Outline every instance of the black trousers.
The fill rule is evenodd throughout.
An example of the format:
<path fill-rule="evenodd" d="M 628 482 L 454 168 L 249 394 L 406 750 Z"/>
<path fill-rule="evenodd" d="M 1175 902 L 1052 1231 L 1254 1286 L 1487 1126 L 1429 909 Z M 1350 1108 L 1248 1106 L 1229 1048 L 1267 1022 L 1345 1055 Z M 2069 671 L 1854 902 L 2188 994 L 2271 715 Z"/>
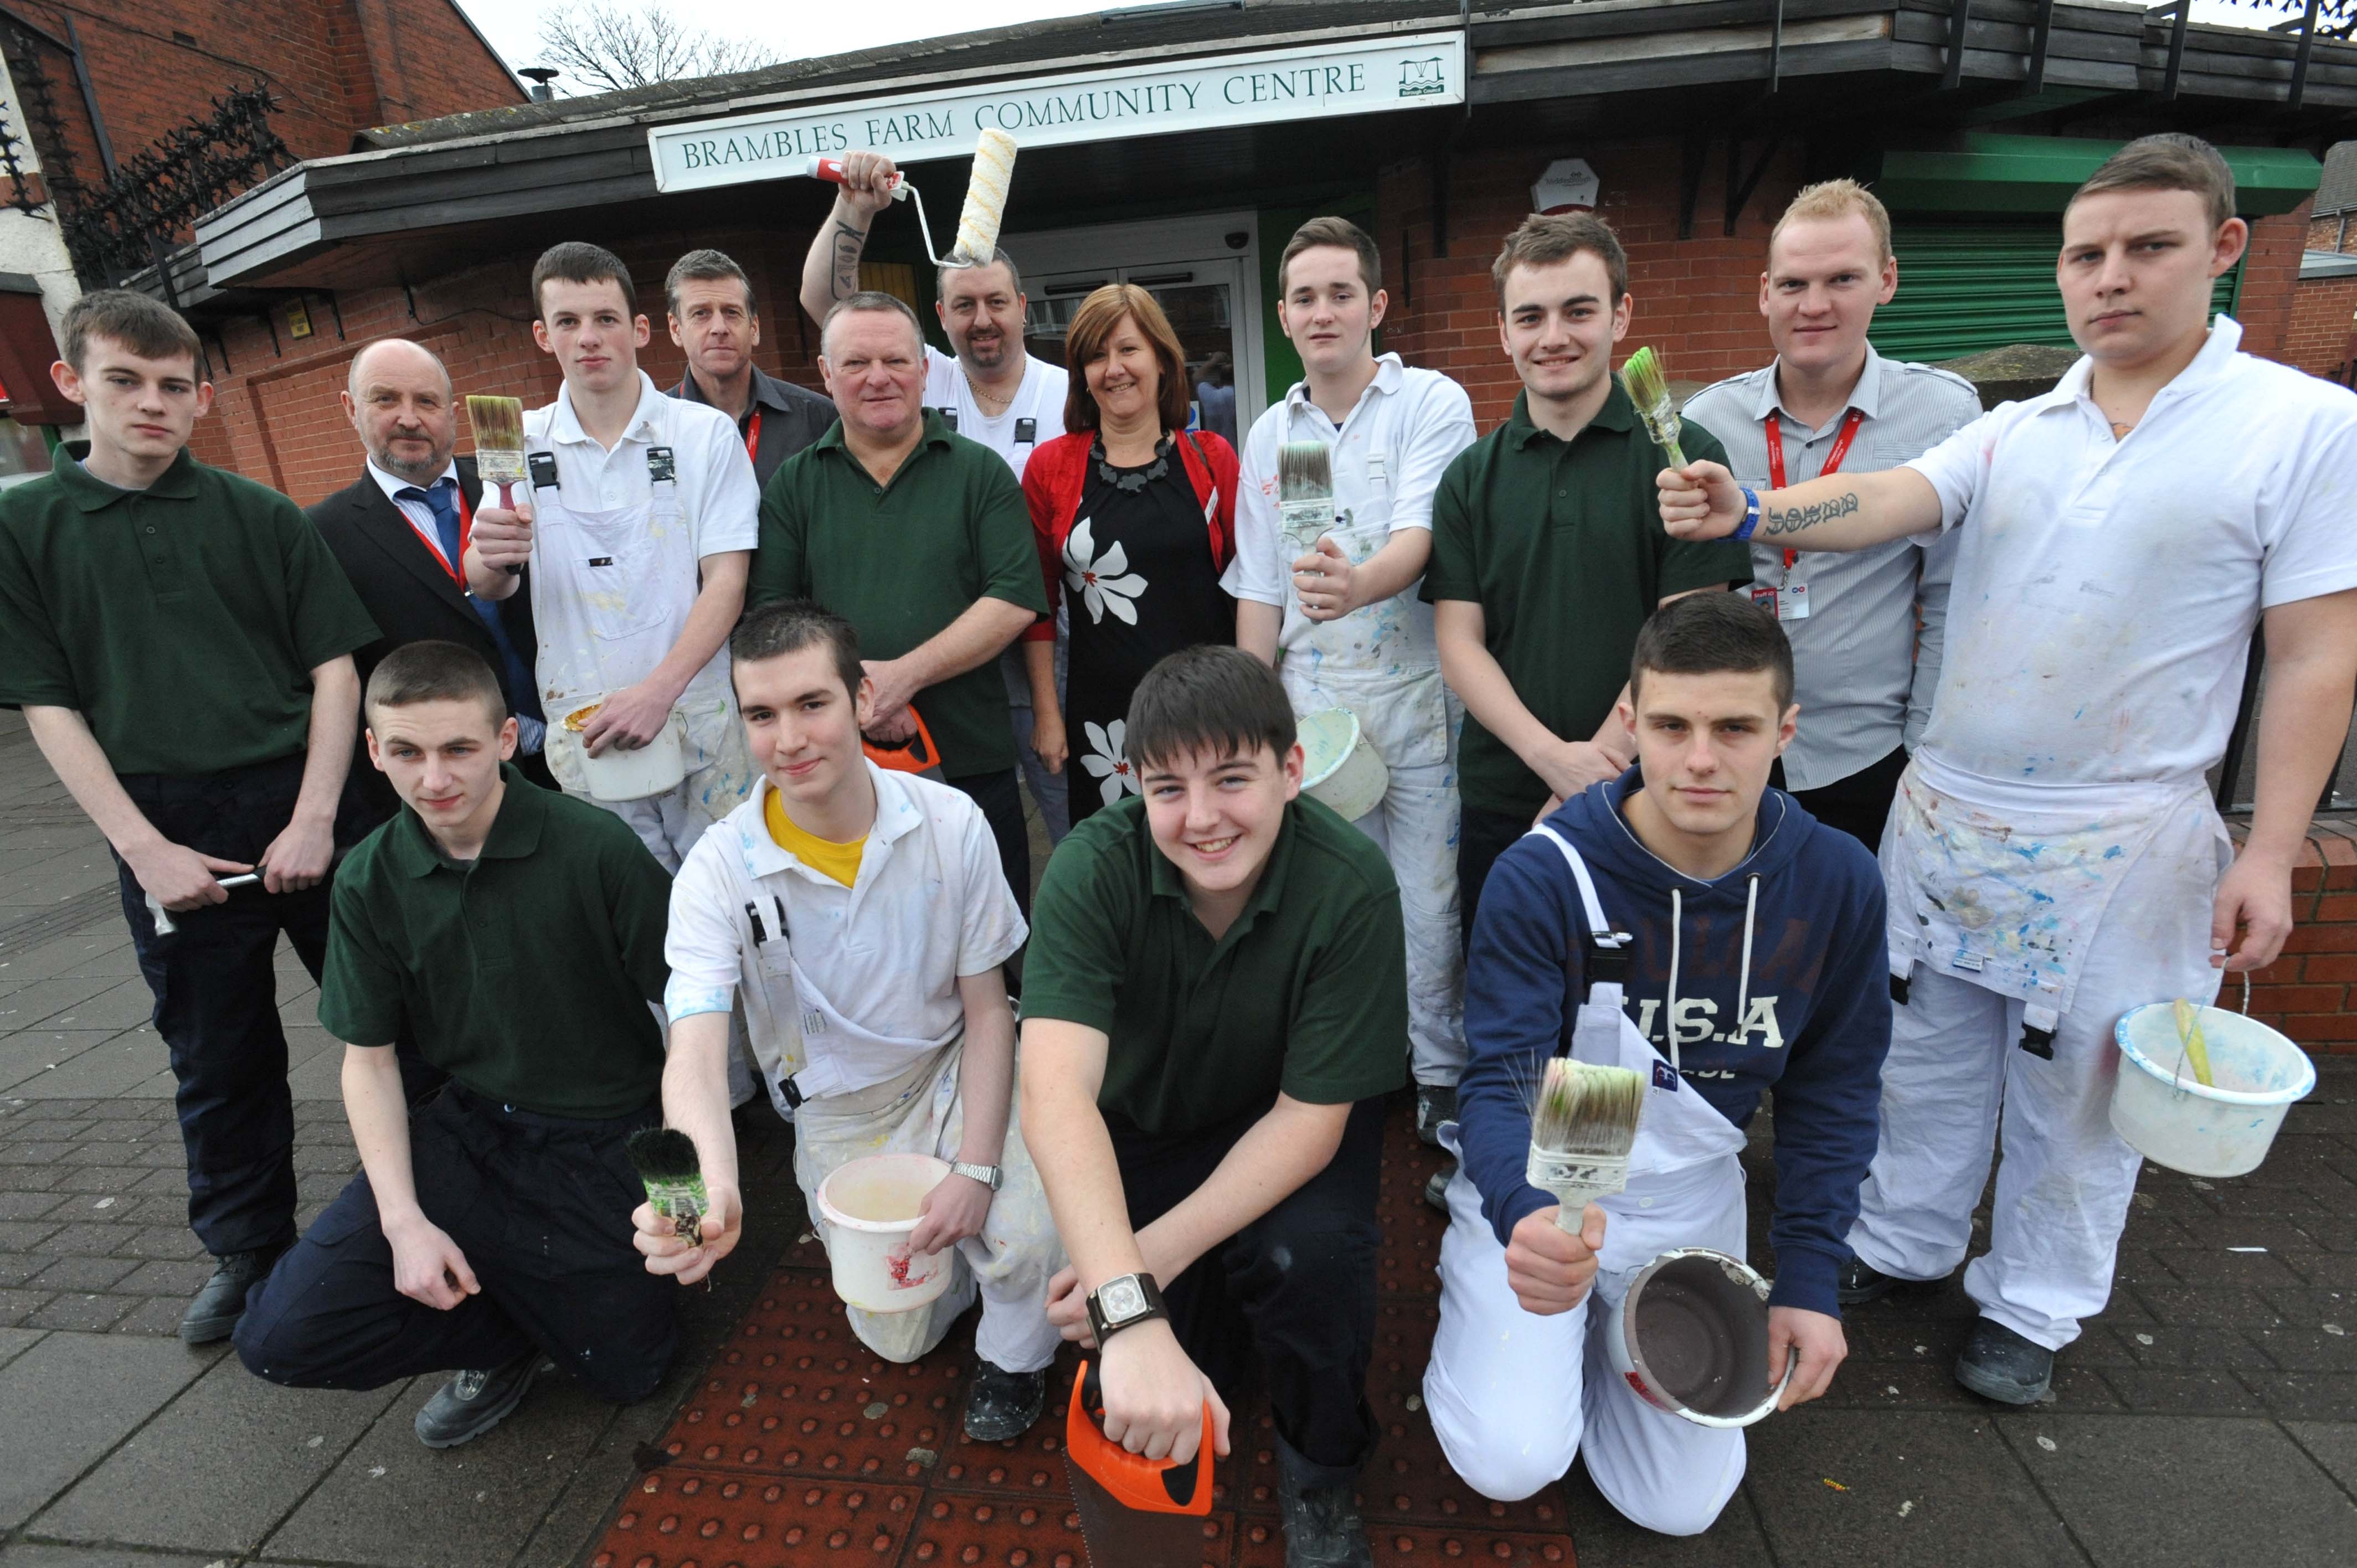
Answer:
<path fill-rule="evenodd" d="M 1901 746 L 1868 767 L 1828 785 L 1814 789 L 1792 791 L 1795 800 L 1818 821 L 1857 837 L 1870 850 L 1878 853 L 1900 779 L 1910 756 Z M 1784 788 L 1781 758 L 1775 764 L 1770 783 Z"/>
<path fill-rule="evenodd" d="M 1533 826 L 1529 819 L 1466 805 L 1461 808 L 1458 868 L 1461 916 L 1460 940 L 1469 955 L 1480 896 L 1491 867 L 1501 854 Z"/>
<path fill-rule="evenodd" d="M 1341 1144 L 1325 1168 L 1265 1215 L 1206 1254 L 1164 1287 L 1163 1294 L 1181 1346 L 1232 1406 L 1256 1353 L 1267 1384 L 1281 1458 L 1307 1487 L 1348 1484 L 1381 1434 L 1364 1394 L 1375 1329 L 1383 1101 L 1372 1099 L 1353 1106 Z M 1116 1126 L 1114 1143 L 1133 1229 L 1149 1224 L 1198 1189 L 1263 1112 L 1184 1136 L 1152 1137 Z"/>
<path fill-rule="evenodd" d="M 1017 769 L 1011 768 L 1001 771 L 949 779 L 947 782 L 969 796 L 982 810 L 996 839 L 1004 874 L 1027 920 L 1032 905 L 1028 830 L 1023 809 Z"/>
<path fill-rule="evenodd" d="M 234 1337 L 239 1356 L 254 1374 L 285 1386 L 369 1389 L 421 1373 L 499 1367 L 536 1348 L 604 1397 L 623 1403 L 644 1398 L 658 1386 L 676 1349 L 674 1281 L 648 1273 L 631 1241 L 630 1213 L 645 1196 L 622 1147 L 629 1133 L 661 1121 L 658 1106 L 607 1122 L 538 1116 L 473 1097 L 454 1083 L 410 1115 L 411 1163 L 421 1208 L 464 1252 L 482 1289 L 446 1312 L 403 1295 L 395 1289 L 393 1253 L 365 1172 L 354 1178 L 251 1297 Z"/>

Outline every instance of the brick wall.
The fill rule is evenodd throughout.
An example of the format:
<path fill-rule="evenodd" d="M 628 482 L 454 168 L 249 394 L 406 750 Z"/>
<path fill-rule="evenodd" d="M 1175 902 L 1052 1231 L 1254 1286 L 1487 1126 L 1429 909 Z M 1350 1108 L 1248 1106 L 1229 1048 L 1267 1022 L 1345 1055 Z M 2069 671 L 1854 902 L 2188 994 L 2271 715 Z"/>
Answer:
<path fill-rule="evenodd" d="M 2309 250 L 2357 253 L 2357 209 L 2310 217 L 2305 247 Z"/>
<path fill-rule="evenodd" d="M 2291 327 L 2279 358 L 2312 374 L 2330 376 L 2349 360 L 2352 333 L 2357 333 L 2357 276 L 2311 279 L 2298 284 Z"/>
<path fill-rule="evenodd" d="M 2268 358 L 2287 359 L 2286 347 L 2291 332 L 2299 267 L 2309 225 L 2309 202 L 2291 213 L 2254 220 L 2235 313 L 2244 328 L 2243 349 L 2247 352 Z"/>
<path fill-rule="evenodd" d="M 2321 816 L 2314 822 L 2292 876 L 2294 929 L 2277 962 L 2253 974 L 2249 1008 L 2251 1015 L 2282 1032 L 2315 1055 L 2357 1054 L 2357 815 Z M 2220 994 L 2218 1005 L 2237 1008 L 2243 1004 L 2241 983 L 2231 976 Z M 2245 834 L 2240 823 L 2231 830 L 2238 843 Z"/>

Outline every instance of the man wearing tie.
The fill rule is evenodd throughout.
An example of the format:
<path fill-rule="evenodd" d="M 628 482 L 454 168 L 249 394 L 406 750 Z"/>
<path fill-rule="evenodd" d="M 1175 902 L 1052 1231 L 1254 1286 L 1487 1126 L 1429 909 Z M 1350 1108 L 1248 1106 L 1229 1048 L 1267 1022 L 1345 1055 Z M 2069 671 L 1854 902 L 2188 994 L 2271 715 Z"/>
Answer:
<path fill-rule="evenodd" d="M 544 727 L 530 655 L 536 646 L 528 593 L 496 602 L 477 598 L 464 587 L 462 560 L 467 532 L 481 492 L 470 458 L 454 458 L 457 422 L 450 378 L 437 357 L 414 341 L 388 338 L 364 346 L 353 359 L 342 403 L 368 456 L 357 482 L 308 509 L 307 515 L 339 561 L 382 636 L 354 654 L 363 685 L 378 662 L 393 649 L 416 640 L 455 641 L 478 652 L 494 670 L 521 734 L 515 765 L 532 782 L 554 789 L 541 755 Z M 397 813 L 399 799 L 362 749 L 351 767 L 339 842 L 348 843 Z"/>

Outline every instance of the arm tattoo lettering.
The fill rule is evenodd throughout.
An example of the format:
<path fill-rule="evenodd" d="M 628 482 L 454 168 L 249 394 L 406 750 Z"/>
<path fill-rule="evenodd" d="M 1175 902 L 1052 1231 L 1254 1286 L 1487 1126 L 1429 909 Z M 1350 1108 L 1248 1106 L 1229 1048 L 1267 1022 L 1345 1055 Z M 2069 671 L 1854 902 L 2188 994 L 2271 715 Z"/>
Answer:
<path fill-rule="evenodd" d="M 1806 506 L 1789 508 L 1766 508 L 1764 520 L 1758 532 L 1769 536 L 1796 533 L 1820 523 L 1854 514 L 1859 510 L 1859 497 L 1853 491 Z"/>
<path fill-rule="evenodd" d="M 865 232 L 848 224 L 838 221 L 834 244 L 834 274 L 833 279 L 834 297 L 839 301 L 859 291 L 858 269 L 866 237 Z"/>

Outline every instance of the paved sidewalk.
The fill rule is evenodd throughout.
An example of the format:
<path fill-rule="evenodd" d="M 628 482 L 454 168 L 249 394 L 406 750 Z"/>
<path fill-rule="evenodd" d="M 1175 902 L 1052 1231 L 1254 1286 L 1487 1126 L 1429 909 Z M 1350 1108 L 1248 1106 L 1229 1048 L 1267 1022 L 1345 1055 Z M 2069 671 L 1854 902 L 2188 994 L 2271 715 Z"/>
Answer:
<path fill-rule="evenodd" d="M 1054 1564 L 1078 1551 L 1063 1521 L 1061 1463 L 1041 1431 L 1001 1452 L 962 1443 L 953 1433 L 970 1344 L 906 1369 L 883 1368 L 848 1345 L 787 1172 L 790 1138 L 766 1115 L 746 1119 L 752 1230 L 713 1292 L 687 1294 L 682 1362 L 656 1398 L 619 1412 L 547 1375 L 518 1415 L 474 1445 L 438 1455 L 415 1444 L 409 1423 L 437 1379 L 364 1394 L 285 1391 L 251 1379 L 219 1348 L 191 1353 L 171 1337 L 182 1304 L 207 1270 L 188 1230 L 170 1079 L 123 925 L 105 848 L 55 783 L 13 714 L 0 715 L 0 1568 L 226 1568 L 263 1563 L 383 1568 L 683 1568 L 836 1563 Z M 2208 1183 L 2147 1167 L 2110 1308 L 2067 1357 L 2054 1400 L 2030 1412 L 2002 1412 L 1958 1390 L 1947 1371 L 1972 1310 L 1953 1281 L 1861 1310 L 1848 1325 L 1853 1359 L 1824 1402 L 1753 1430 L 1749 1478 L 1716 1529 L 1691 1541 L 1644 1536 L 1612 1515 L 1581 1475 L 1520 1505 L 1489 1505 L 1443 1471 L 1415 1393 L 1432 1317 L 1439 1219 L 1413 1199 L 1432 1156 L 1395 1132 L 1386 1180 L 1383 1340 L 1371 1391 L 1387 1433 L 1362 1492 L 1379 1561 L 1620 1565 L 2075 1564 L 2148 1568 L 2259 1561 L 2277 1568 L 2357 1562 L 2357 1062 L 2337 1062 L 2290 1120 L 2266 1168 L 2240 1181 Z M 356 1165 L 336 1093 L 339 1048 L 317 1028 L 311 983 L 289 956 L 280 963 L 307 1222 Z M 1282 1561 L 1248 1426 L 1209 1560 L 1255 1568 Z M 1757 1136 L 1749 1164 L 1756 1216 L 1772 1197 L 1773 1170 Z"/>

